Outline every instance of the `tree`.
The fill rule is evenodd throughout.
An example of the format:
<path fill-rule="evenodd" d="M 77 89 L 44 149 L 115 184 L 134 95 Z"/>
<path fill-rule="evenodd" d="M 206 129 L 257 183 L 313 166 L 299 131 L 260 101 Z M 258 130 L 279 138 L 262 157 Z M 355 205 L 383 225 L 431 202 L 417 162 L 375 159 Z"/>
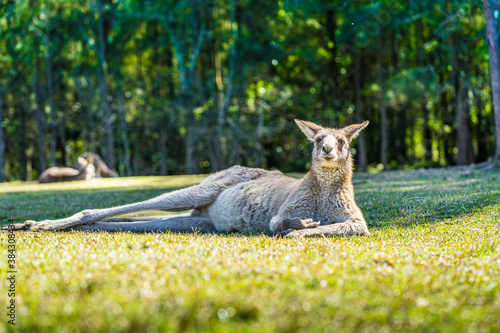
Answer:
<path fill-rule="evenodd" d="M 480 163 L 493 154 L 496 146 L 494 113 L 498 110 L 494 55 L 488 63 L 488 47 L 479 36 L 483 33 L 488 12 L 476 1 L 448 0 L 409 2 L 355 2 L 316 0 L 306 1 L 233 1 L 195 0 L 139 1 L 82 0 L 73 3 L 56 0 L 4 0 L 0 10 L 0 78 L 2 86 L 3 136 L 9 147 L 5 151 L 5 177 L 13 180 L 38 176 L 44 167 L 44 156 L 54 163 L 71 160 L 88 150 L 103 154 L 104 160 L 112 160 L 121 174 L 167 174 L 210 172 L 235 164 L 276 168 L 286 172 L 305 170 L 310 145 L 298 133 L 292 120 L 296 118 L 314 121 L 326 126 L 340 127 L 357 121 L 370 120 L 370 128 L 357 140 L 357 158 L 363 170 L 381 161 L 387 168 L 441 166 L 469 162 L 474 154 Z M 490 10 L 497 31 L 496 6 Z M 485 74 L 490 66 L 492 90 Z"/>
<path fill-rule="evenodd" d="M 489 48 L 490 62 L 490 71 L 492 95 L 493 99 L 493 104 L 495 119 L 495 153 L 493 159 L 493 164 L 500 168 L 500 2 L 493 0 L 483 0 L 483 8 L 486 21 L 486 35 Z"/>
<path fill-rule="evenodd" d="M 474 154 L 472 144 L 472 140 L 470 132 L 469 119 L 469 105 L 467 96 L 468 92 L 463 78 L 458 78 L 458 85 L 456 95 L 456 111 L 457 133 L 457 150 L 458 148 L 457 161 L 457 165 L 468 165 L 474 163 Z"/>
<path fill-rule="evenodd" d="M 56 151 L 56 145 L 57 137 L 60 138 L 62 147 L 65 151 L 65 160 L 67 165 L 69 164 L 70 158 L 68 150 L 69 147 L 66 140 L 63 125 L 57 111 L 55 101 L 54 81 L 53 72 L 53 58 L 51 38 L 51 18 L 49 14 L 48 0 L 44 0 L 44 11 L 46 16 L 44 39 L 44 43 L 46 50 L 46 71 L 48 91 L 48 95 L 51 119 L 50 128 L 50 166 L 56 166 L 56 159 L 55 155 Z"/>
<path fill-rule="evenodd" d="M 2 114 L 3 110 L 2 108 L 2 104 L 3 94 L 2 87 L 0 84 L 0 182 L 5 182 L 5 175 L 4 171 L 5 167 L 5 145 L 2 122 Z"/>
<path fill-rule="evenodd" d="M 44 111 L 44 104 L 42 95 L 41 78 L 41 68 L 39 52 L 38 38 L 35 36 L 35 42 L 33 55 L 35 64 L 33 70 L 32 87 L 34 94 L 35 103 L 34 104 L 34 113 L 36 121 L 37 135 L 37 145 L 39 157 L 39 164 L 40 172 L 42 172 L 46 169 L 45 148 L 45 133 L 46 121 Z"/>
<path fill-rule="evenodd" d="M 382 33 L 380 30 L 377 39 L 377 46 L 378 50 L 376 58 L 377 58 L 377 76 L 379 92 L 380 119 L 381 125 L 381 136 L 380 159 L 381 163 L 386 170 L 388 165 L 387 154 L 387 147 L 388 143 L 387 130 L 387 123 L 386 100 L 386 95 L 385 80 L 383 79 L 382 60 Z"/>
<path fill-rule="evenodd" d="M 166 5 L 161 4 L 159 8 L 155 8 L 157 12 L 153 13 L 143 13 L 144 17 L 159 19 L 167 33 L 174 51 L 174 54 L 176 58 L 180 89 L 179 97 L 181 108 L 186 116 L 185 150 L 186 164 L 186 170 L 188 174 L 192 174 L 197 173 L 199 169 L 196 145 L 198 135 L 196 120 L 194 113 L 195 87 L 196 73 L 200 51 L 205 41 L 207 33 L 206 26 L 206 18 L 202 0 L 193 0 L 189 1 L 171 1 Z"/>
<path fill-rule="evenodd" d="M 362 85 L 361 81 L 362 77 L 361 72 L 361 51 L 355 48 L 354 53 L 354 61 L 355 97 L 355 119 L 358 124 L 363 121 L 362 113 L 363 115 L 361 103 Z M 365 143 L 364 138 L 364 134 L 361 132 L 357 139 L 357 143 L 358 151 L 357 158 L 362 171 L 365 172 L 367 171 L 367 161 Z"/>
<path fill-rule="evenodd" d="M 232 0 L 230 4 L 230 23 L 231 27 L 232 43 L 229 54 L 228 65 L 228 72 L 226 85 L 226 89 L 222 98 L 220 98 L 217 120 L 216 131 L 216 145 L 215 152 L 217 165 L 213 167 L 216 171 L 222 169 L 224 165 L 222 153 L 223 130 L 227 109 L 230 103 L 233 93 L 233 85 L 235 70 L 235 66 L 237 55 L 238 36 L 240 35 L 237 31 L 241 28 L 238 26 L 234 29 L 236 8 L 238 0 Z M 222 94 L 222 90 L 218 93 Z"/>
<path fill-rule="evenodd" d="M 98 51 L 99 67 L 98 74 L 102 114 L 102 119 L 105 141 L 105 160 L 111 170 L 115 169 L 114 144 L 114 139 L 112 119 L 112 113 L 109 99 L 111 97 L 109 92 L 107 80 L 108 74 L 108 67 L 106 59 L 106 34 L 104 26 L 104 7 L 103 0 L 98 0 L 96 4 L 98 16 L 98 34 L 99 44 Z"/>

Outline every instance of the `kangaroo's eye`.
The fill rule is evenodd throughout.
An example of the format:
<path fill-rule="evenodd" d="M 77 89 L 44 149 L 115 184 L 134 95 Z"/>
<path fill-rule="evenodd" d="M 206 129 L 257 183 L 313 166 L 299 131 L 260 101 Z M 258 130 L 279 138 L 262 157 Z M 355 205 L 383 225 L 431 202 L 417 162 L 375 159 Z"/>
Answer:
<path fill-rule="evenodd" d="M 338 142 L 340 147 L 341 147 L 346 143 L 342 140 L 339 140 Z"/>
<path fill-rule="evenodd" d="M 320 144 L 323 138 L 321 137 L 319 137 L 315 139 L 315 142 L 319 144 L 319 142 Z"/>

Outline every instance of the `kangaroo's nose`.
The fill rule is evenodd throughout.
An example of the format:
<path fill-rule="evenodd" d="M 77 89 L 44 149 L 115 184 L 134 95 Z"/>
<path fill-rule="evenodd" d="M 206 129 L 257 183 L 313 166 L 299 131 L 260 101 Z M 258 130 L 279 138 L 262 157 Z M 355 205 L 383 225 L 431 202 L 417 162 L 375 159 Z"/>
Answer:
<path fill-rule="evenodd" d="M 329 144 L 325 144 L 322 149 L 323 149 L 324 152 L 329 153 L 330 153 L 331 150 L 332 152 L 333 146 Z"/>

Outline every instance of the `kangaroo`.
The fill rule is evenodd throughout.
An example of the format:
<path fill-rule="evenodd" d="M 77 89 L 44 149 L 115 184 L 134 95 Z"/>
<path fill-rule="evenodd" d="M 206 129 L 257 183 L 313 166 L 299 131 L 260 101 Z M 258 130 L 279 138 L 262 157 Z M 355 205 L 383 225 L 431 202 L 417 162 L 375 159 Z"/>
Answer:
<path fill-rule="evenodd" d="M 80 157 L 79 156 L 78 161 L 79 168 L 77 169 L 70 168 L 52 167 L 44 171 L 39 177 L 39 182 L 42 183 L 63 182 L 81 180 L 85 180 L 89 181 L 95 177 L 95 168 L 93 164 L 93 160 L 92 156 L 87 159 Z"/>
<path fill-rule="evenodd" d="M 107 165 L 99 155 L 94 153 L 88 152 L 87 152 L 79 156 L 85 159 L 87 159 L 92 158 L 95 169 L 96 177 L 118 177 L 117 173 L 109 168 Z M 79 161 L 80 161 L 79 158 L 75 166 L 76 169 L 80 169 L 82 166 Z"/>
<path fill-rule="evenodd" d="M 146 201 L 104 209 L 85 210 L 70 217 L 58 220 L 30 221 L 16 225 L 17 229 L 40 231 L 63 230 L 61 229 L 148 232 L 202 232 L 206 233 L 229 232 L 243 232 L 260 233 L 285 237 L 307 237 L 327 235 L 370 235 L 362 213 L 355 202 L 352 181 L 353 163 L 349 145 L 367 125 L 368 121 L 340 129 L 326 128 L 310 122 L 295 119 L 296 123 L 309 140 L 313 142 L 312 165 L 309 172 L 301 179 L 290 178 L 278 171 L 268 171 L 263 169 L 242 167 L 237 165 L 209 176 L 199 184 L 183 189 L 167 193 Z M 114 216 L 141 211 L 157 211 L 180 212 L 191 209 L 190 213 L 165 216 L 109 218 Z"/>

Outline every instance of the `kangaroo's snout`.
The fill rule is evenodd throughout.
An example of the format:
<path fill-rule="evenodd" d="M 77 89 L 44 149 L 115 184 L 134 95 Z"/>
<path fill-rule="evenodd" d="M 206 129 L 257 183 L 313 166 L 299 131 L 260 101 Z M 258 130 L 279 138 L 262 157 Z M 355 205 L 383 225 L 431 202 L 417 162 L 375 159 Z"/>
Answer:
<path fill-rule="evenodd" d="M 333 146 L 329 144 L 325 144 L 322 149 L 324 149 L 322 150 L 326 153 L 330 153 L 333 149 Z"/>
<path fill-rule="evenodd" d="M 328 135 L 323 138 L 319 156 L 320 157 L 328 162 L 333 160 L 337 160 L 339 156 L 336 153 L 336 140 L 333 136 L 329 135 Z"/>

